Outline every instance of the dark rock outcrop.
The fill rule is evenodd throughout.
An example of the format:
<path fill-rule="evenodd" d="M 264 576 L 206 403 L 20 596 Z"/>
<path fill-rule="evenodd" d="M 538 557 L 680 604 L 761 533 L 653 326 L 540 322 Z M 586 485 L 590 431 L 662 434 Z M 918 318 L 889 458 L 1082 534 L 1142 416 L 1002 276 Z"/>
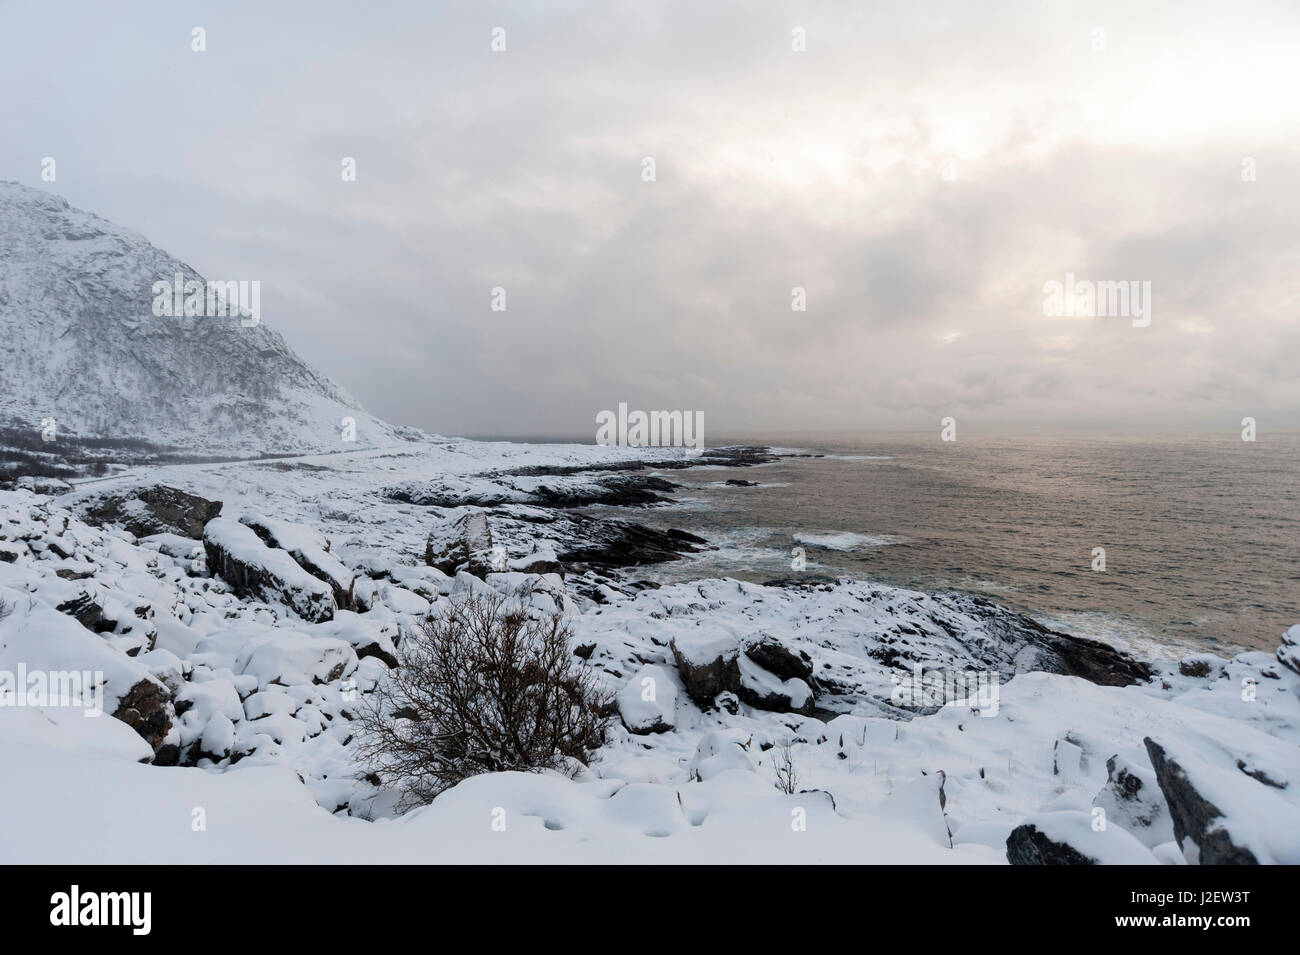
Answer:
<path fill-rule="evenodd" d="M 678 671 L 689 696 L 701 707 L 712 707 L 719 695 L 728 695 L 756 708 L 777 712 L 812 713 L 814 696 L 811 686 L 798 674 L 811 671 L 811 665 L 803 666 L 805 659 L 769 637 L 763 637 L 751 646 L 758 647 L 758 659 L 736 644 L 725 640 L 710 640 L 681 644 L 675 639 L 670 644 Z M 763 666 L 759 659 L 769 661 L 793 676 L 781 676 Z"/>
<path fill-rule="evenodd" d="M 1146 736 L 1144 743 L 1172 818 L 1175 840 L 1187 851 L 1185 843 L 1189 840 L 1195 845 L 1200 865 L 1256 865 L 1260 862 L 1249 849 L 1234 843 L 1232 837 L 1220 821 L 1224 819 L 1225 812 L 1202 795 L 1184 766 L 1167 752 L 1164 746 Z"/>
<path fill-rule="evenodd" d="M 174 715 L 170 693 L 162 684 L 152 680 L 139 680 L 121 699 L 112 715 L 131 727 L 157 752 L 171 728 Z"/>
<path fill-rule="evenodd" d="M 1011 865 L 1096 865 L 1097 861 L 1083 854 L 1073 847 L 1066 844 L 1053 841 L 1032 824 L 1024 824 L 1012 830 L 1006 842 L 1007 858 Z"/>
<path fill-rule="evenodd" d="M 89 500 L 81 508 L 83 519 L 92 524 L 117 524 L 139 537 L 160 533 L 170 533 L 201 540 L 205 525 L 220 514 L 223 502 L 211 500 L 162 484 L 121 494 L 108 495 Z"/>

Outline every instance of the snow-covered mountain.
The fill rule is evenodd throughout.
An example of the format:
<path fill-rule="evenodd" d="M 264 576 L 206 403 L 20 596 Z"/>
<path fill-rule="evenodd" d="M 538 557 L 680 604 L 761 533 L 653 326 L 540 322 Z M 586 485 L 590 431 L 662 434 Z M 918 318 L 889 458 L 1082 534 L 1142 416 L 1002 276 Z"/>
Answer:
<path fill-rule="evenodd" d="M 300 359 L 275 330 L 239 317 L 155 316 L 155 282 L 205 281 L 193 268 L 152 245 L 145 237 L 75 208 L 57 196 L 16 183 L 0 181 L 0 426 L 39 435 L 47 418 L 55 421 L 55 436 L 139 439 L 193 453 L 214 454 L 345 450 L 390 443 L 406 434 L 365 412 L 350 394 Z M 345 441 L 345 417 L 355 420 L 355 442 Z"/>

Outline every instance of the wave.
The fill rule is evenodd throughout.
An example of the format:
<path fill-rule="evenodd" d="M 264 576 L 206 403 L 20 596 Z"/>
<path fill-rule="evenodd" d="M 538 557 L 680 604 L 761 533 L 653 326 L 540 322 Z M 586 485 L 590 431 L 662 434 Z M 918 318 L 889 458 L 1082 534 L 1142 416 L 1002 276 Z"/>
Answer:
<path fill-rule="evenodd" d="M 793 534 L 794 541 L 811 546 L 840 551 L 850 551 L 864 548 L 885 546 L 904 543 L 906 539 L 895 535 L 870 535 L 847 532 L 801 533 Z"/>

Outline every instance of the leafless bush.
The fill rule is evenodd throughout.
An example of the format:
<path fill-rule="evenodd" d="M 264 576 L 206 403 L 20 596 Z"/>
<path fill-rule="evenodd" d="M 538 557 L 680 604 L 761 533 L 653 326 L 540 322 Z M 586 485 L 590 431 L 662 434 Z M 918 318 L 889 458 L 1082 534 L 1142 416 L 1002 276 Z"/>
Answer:
<path fill-rule="evenodd" d="M 775 785 L 777 789 L 786 794 L 796 794 L 799 780 L 793 757 L 793 749 L 791 740 L 786 740 L 775 749 L 774 756 L 774 767 L 776 779 Z"/>
<path fill-rule="evenodd" d="M 476 594 L 450 599 L 438 614 L 425 620 L 405 643 L 403 663 L 378 685 L 358 717 L 360 754 L 382 780 L 401 789 L 403 809 L 426 804 L 442 791 L 471 776 L 496 771 L 566 770 L 602 743 L 610 709 L 592 670 L 576 665 L 569 645 L 572 631 L 559 613 L 531 619 L 521 597 Z"/>

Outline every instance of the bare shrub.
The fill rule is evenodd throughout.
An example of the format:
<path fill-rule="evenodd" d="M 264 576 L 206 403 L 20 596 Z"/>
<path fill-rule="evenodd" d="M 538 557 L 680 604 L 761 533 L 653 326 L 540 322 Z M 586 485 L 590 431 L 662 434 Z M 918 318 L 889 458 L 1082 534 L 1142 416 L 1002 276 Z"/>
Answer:
<path fill-rule="evenodd" d="M 501 771 L 567 770 L 603 742 L 610 706 L 591 669 L 576 664 L 570 647 L 571 629 L 560 614 L 531 618 L 522 596 L 472 594 L 441 602 L 405 643 L 402 664 L 377 686 L 356 720 L 359 729 L 358 750 L 381 780 L 402 790 L 402 809 L 426 804 L 442 791 L 473 775 Z"/>
<path fill-rule="evenodd" d="M 781 793 L 792 794 L 796 793 L 799 780 L 793 756 L 793 748 L 791 740 L 786 740 L 775 749 L 774 756 L 775 786 Z"/>

